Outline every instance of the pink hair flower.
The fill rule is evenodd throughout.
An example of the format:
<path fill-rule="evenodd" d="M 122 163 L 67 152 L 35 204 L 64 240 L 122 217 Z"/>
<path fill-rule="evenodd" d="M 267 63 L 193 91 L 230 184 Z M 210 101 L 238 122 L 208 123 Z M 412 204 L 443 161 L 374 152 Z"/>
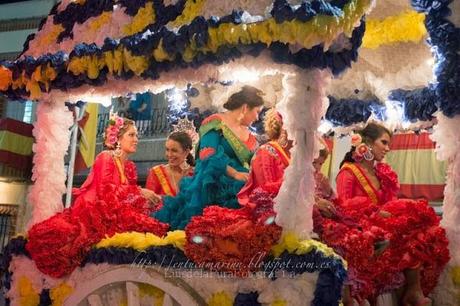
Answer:
<path fill-rule="evenodd" d="M 115 125 L 119 127 L 123 126 L 124 122 L 124 119 L 121 117 L 116 117 L 115 121 Z"/>
<path fill-rule="evenodd" d="M 352 146 L 357 147 L 362 143 L 362 139 L 361 135 L 357 134 L 352 134 L 351 138 L 351 142 Z"/>

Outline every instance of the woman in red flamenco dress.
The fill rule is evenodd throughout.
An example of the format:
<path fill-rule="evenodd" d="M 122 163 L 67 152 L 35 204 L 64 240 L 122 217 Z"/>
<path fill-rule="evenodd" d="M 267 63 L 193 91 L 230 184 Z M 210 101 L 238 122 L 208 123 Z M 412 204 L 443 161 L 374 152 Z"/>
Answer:
<path fill-rule="evenodd" d="M 44 221 L 34 225 L 28 232 L 28 242 L 26 247 L 39 270 L 48 275 L 58 278 L 69 274 L 82 262 L 92 246 L 104 237 L 127 231 L 150 232 L 160 236 L 165 235 L 168 226 L 148 216 L 151 204 L 159 202 L 159 197 L 152 191 L 140 188 L 136 185 L 137 177 L 135 164 L 127 159 L 128 155 L 136 152 L 138 140 L 137 131 L 133 121 L 114 116 L 110 119 L 105 138 L 105 143 L 107 150 L 100 153 L 96 158 L 90 173 L 81 188 L 74 190 L 75 200 L 71 208 L 65 210 Z"/>
<path fill-rule="evenodd" d="M 180 181 L 184 177 L 193 176 L 195 161 L 191 151 L 193 148 L 193 140 L 187 131 L 177 131 L 170 134 L 165 144 L 165 153 L 168 164 L 157 165 L 151 168 L 148 175 L 146 183 L 146 189 L 152 190 L 156 194 L 160 196 L 176 196 L 179 190 Z"/>
<path fill-rule="evenodd" d="M 381 161 L 389 150 L 391 134 L 385 127 L 371 122 L 357 134 L 352 136 L 352 148 L 345 156 L 341 169 L 336 179 L 338 196 L 337 211 L 352 221 L 347 224 L 325 219 L 321 239 L 341 253 L 349 263 L 351 297 L 359 299 L 367 299 L 371 301 L 380 294 L 401 287 L 400 305 L 414 306 L 431 305 L 431 300 L 426 297 L 433 289 L 442 270 L 449 259 L 448 244 L 444 229 L 439 226 L 439 218 L 425 200 L 397 199 L 399 184 L 397 176 L 390 166 Z M 375 240 L 388 240 L 388 246 L 381 255 L 372 254 Z M 351 303 L 348 295 L 345 299 L 345 304 Z"/>

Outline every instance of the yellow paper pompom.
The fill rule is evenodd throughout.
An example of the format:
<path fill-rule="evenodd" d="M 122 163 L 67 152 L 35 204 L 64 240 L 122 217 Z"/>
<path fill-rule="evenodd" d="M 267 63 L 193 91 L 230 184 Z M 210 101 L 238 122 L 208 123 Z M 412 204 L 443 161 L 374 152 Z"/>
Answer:
<path fill-rule="evenodd" d="M 460 266 L 456 266 L 458 267 L 453 267 L 450 272 L 452 280 L 455 285 L 460 286 Z"/>
<path fill-rule="evenodd" d="M 112 12 L 105 12 L 90 21 L 89 26 L 90 31 L 94 33 L 98 31 L 101 27 L 111 22 L 112 22 Z"/>
<path fill-rule="evenodd" d="M 188 24 L 196 17 L 202 15 L 202 10 L 204 3 L 205 5 L 206 0 L 187 0 L 185 4 L 184 8 L 181 14 L 173 21 L 171 23 L 169 26 L 175 27 L 179 27 L 183 25 Z"/>
<path fill-rule="evenodd" d="M 145 6 L 139 9 L 137 13 L 133 18 L 131 23 L 124 26 L 123 31 L 124 35 L 132 35 L 140 32 L 146 28 L 150 24 L 154 24 L 156 19 L 154 9 L 153 2 L 146 2 Z"/>
<path fill-rule="evenodd" d="M 185 231 L 181 230 L 174 230 L 176 231 L 168 232 L 167 235 L 164 240 L 168 243 L 166 244 L 170 244 L 182 250 L 184 250 L 184 248 L 186 241 L 186 235 Z"/>
<path fill-rule="evenodd" d="M 0 90 L 3 91 L 8 89 L 8 88 L 12 83 L 12 72 L 7 68 L 3 66 L 0 66 Z"/>
<path fill-rule="evenodd" d="M 124 56 L 124 67 L 128 68 L 132 71 L 138 76 L 139 76 L 147 69 L 149 64 L 148 63 L 147 59 L 143 56 L 138 56 L 132 55 L 132 53 L 128 50 L 124 50 L 123 54 Z"/>
<path fill-rule="evenodd" d="M 146 284 L 138 283 L 140 297 L 148 296 L 153 297 L 154 301 L 154 305 L 152 306 L 162 306 L 163 304 L 165 292 L 160 289 L 156 287 Z"/>
<path fill-rule="evenodd" d="M 66 283 L 63 282 L 50 290 L 50 297 L 52 302 L 52 306 L 59 306 L 63 305 L 64 301 L 74 290 L 71 286 Z"/>
<path fill-rule="evenodd" d="M 278 299 L 274 301 L 269 305 L 272 306 L 285 306 L 287 305 L 287 301 L 283 300 L 280 300 Z"/>
<path fill-rule="evenodd" d="M 31 282 L 30 281 L 27 277 L 24 276 L 19 279 L 18 285 L 19 305 L 22 306 L 36 306 L 38 305 L 40 300 L 39 295 L 34 289 Z"/>
<path fill-rule="evenodd" d="M 231 306 L 233 305 L 233 301 L 228 294 L 222 291 L 220 292 L 214 293 L 211 297 L 208 302 L 208 306 Z"/>
<path fill-rule="evenodd" d="M 396 16 L 391 16 L 381 20 L 373 20 L 371 19 L 366 21 L 366 30 L 363 39 L 363 47 L 368 48 L 375 49 L 383 45 L 405 42 L 414 42 L 416 43 L 420 41 L 426 36 L 427 32 L 424 23 L 425 15 L 414 11 L 409 11 Z"/>

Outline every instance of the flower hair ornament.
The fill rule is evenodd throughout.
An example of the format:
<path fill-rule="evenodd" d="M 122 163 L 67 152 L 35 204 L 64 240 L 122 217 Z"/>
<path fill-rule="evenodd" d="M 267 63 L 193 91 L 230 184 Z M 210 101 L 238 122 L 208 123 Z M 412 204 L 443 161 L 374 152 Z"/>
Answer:
<path fill-rule="evenodd" d="M 118 138 L 120 131 L 124 124 L 124 119 L 116 114 L 111 112 L 110 117 L 106 130 L 105 141 L 105 145 L 109 148 L 111 149 L 116 148 L 115 152 L 114 153 L 115 155 L 119 155 L 121 154 L 119 142 L 118 144 Z"/>
<path fill-rule="evenodd" d="M 351 145 L 355 148 L 353 156 L 353 159 L 358 162 L 363 160 L 364 159 L 368 161 L 374 160 L 374 156 L 370 147 L 362 141 L 362 139 L 361 135 L 357 134 L 352 134 L 351 139 Z"/>
<path fill-rule="evenodd" d="M 173 125 L 173 129 L 172 132 L 184 132 L 188 134 L 192 140 L 192 144 L 193 148 L 192 148 L 191 152 L 194 152 L 194 149 L 199 140 L 199 135 L 196 131 L 196 129 L 192 121 L 186 117 L 178 120 L 177 124 Z"/>

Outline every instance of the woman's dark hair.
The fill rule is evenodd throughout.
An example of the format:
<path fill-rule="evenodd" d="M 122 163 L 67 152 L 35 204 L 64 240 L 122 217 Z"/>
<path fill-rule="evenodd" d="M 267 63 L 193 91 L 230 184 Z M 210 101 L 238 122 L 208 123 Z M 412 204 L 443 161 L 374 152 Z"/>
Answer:
<path fill-rule="evenodd" d="M 365 128 L 357 132 L 362 138 L 362 142 L 366 143 L 368 146 L 374 142 L 379 138 L 386 133 L 391 137 L 392 133 L 385 127 L 379 124 L 375 123 L 369 123 Z M 340 169 L 344 163 L 348 162 L 352 163 L 356 161 L 353 158 L 353 154 L 355 150 L 355 146 L 351 146 L 350 151 L 345 154 L 344 158 L 340 164 Z"/>
<path fill-rule="evenodd" d="M 223 107 L 228 110 L 234 110 L 239 108 L 245 104 L 247 104 L 251 109 L 255 107 L 261 106 L 265 103 L 262 97 L 264 94 L 262 91 L 254 87 L 246 85 L 241 88 L 241 90 L 235 93 L 230 96 L 226 103 L 224 103 Z"/>
<path fill-rule="evenodd" d="M 193 147 L 193 143 L 192 139 L 188 133 L 181 131 L 171 133 L 168 137 L 168 139 L 178 142 L 181 146 L 183 150 L 191 150 L 192 152 Z M 186 162 L 191 166 L 195 166 L 195 160 L 192 154 L 190 153 L 189 153 L 186 158 Z"/>

